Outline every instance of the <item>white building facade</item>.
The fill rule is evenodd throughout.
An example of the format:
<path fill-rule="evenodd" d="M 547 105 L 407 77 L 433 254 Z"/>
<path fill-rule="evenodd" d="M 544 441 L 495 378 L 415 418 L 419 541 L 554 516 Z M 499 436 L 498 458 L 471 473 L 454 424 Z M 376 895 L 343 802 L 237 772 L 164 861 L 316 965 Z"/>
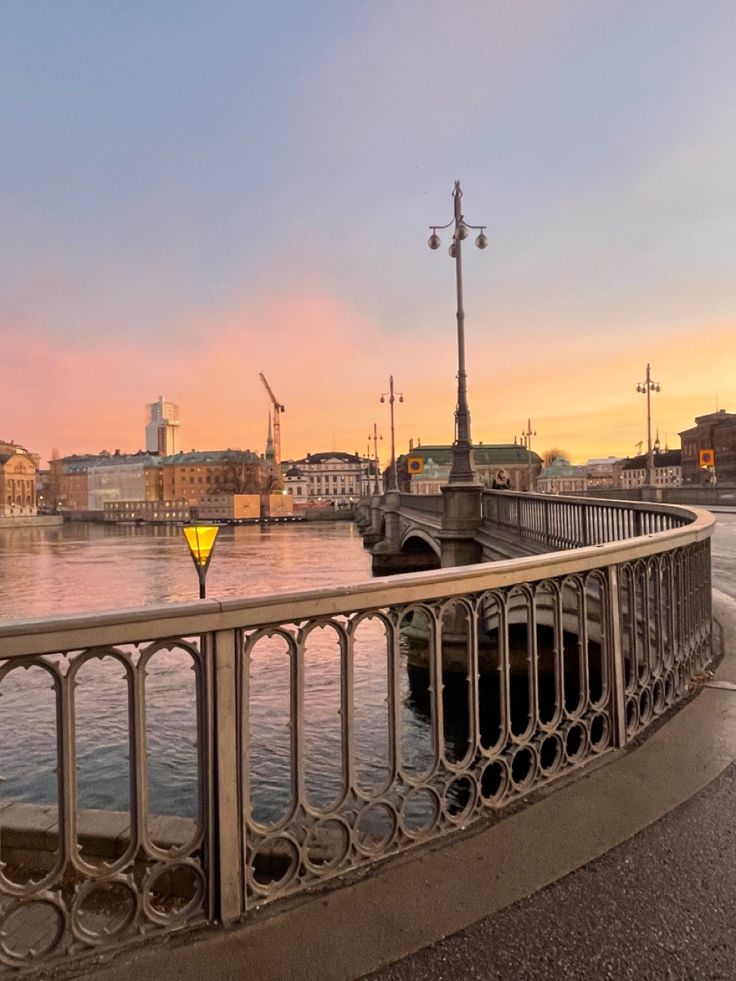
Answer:
<path fill-rule="evenodd" d="M 653 471 L 652 482 L 654 486 L 665 487 L 680 487 L 682 483 L 681 450 L 666 450 L 653 454 Z M 645 453 L 625 462 L 621 474 L 621 485 L 624 490 L 643 486 L 646 482 L 646 469 L 647 457 Z"/>
<path fill-rule="evenodd" d="M 334 451 L 321 453 L 309 454 L 304 458 L 290 463 L 284 473 L 284 489 L 293 499 L 295 506 L 318 506 L 349 507 L 365 493 L 372 462 L 356 454 Z"/>

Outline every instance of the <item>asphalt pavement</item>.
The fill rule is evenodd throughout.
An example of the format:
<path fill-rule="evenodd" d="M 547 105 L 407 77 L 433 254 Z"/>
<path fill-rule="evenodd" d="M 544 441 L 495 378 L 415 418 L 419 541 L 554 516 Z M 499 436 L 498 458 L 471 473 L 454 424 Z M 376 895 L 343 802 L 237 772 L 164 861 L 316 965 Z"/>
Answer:
<path fill-rule="evenodd" d="M 421 951 L 368 976 L 371 981 L 471 981 L 596 981 L 603 978 L 618 981 L 705 981 L 736 979 L 736 763 L 695 796 L 607 854 L 532 895 Z M 712 540 L 713 585 L 736 599 L 736 514 L 717 514 L 717 527 Z"/>
<path fill-rule="evenodd" d="M 736 766 L 731 766 L 702 792 L 611 852 L 524 900 L 371 976 L 371 981 L 456 981 L 467 978 L 488 981 L 576 981 L 662 979 L 736 979 Z"/>
<path fill-rule="evenodd" d="M 719 513 L 714 515 L 716 519 L 716 528 L 711 543 L 713 585 L 717 588 L 736 599 L 736 514 L 728 513 Z"/>

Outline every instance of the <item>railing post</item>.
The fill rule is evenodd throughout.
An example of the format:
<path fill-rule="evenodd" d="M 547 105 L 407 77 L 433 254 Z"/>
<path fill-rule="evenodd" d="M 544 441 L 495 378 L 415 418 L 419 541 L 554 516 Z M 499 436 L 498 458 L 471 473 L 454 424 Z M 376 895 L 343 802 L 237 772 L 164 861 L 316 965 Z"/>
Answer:
<path fill-rule="evenodd" d="M 583 503 L 581 514 L 581 537 L 583 546 L 590 544 L 589 523 L 589 518 L 588 505 Z"/>
<path fill-rule="evenodd" d="M 243 914 L 241 830 L 238 788 L 239 784 L 236 665 L 236 632 L 231 629 L 216 631 L 213 636 L 213 731 L 214 739 L 213 806 L 212 811 L 214 848 L 213 861 L 215 877 L 215 916 L 222 924 L 230 924 Z"/>
<path fill-rule="evenodd" d="M 542 502 L 543 506 L 543 524 L 544 544 L 548 546 L 550 545 L 549 534 L 549 502 L 546 497 Z"/>
<path fill-rule="evenodd" d="M 625 698 L 625 680 L 621 622 L 620 596 L 618 582 L 618 568 L 612 565 L 608 569 L 608 586 L 611 633 L 611 710 L 613 725 L 613 739 L 616 747 L 623 747 L 627 741 L 626 709 Z"/>

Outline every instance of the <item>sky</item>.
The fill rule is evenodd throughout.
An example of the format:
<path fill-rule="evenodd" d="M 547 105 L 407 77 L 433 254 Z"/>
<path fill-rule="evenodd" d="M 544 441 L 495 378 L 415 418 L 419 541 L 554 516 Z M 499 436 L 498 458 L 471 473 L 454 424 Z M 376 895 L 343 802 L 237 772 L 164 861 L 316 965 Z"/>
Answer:
<path fill-rule="evenodd" d="M 405 402 L 396 406 L 397 452 L 418 439 L 424 444 L 452 442 L 457 364 L 454 268 L 445 248 L 428 250 L 429 226 L 451 220 L 453 180 L 461 179 L 466 219 L 487 226 L 488 249 L 464 249 L 467 365 L 473 440 L 511 443 L 531 418 L 534 449 L 562 448 L 578 463 L 592 456 L 632 455 L 646 435 L 646 400 L 635 391 L 649 363 L 662 392 L 653 396 L 653 423 L 672 448 L 695 417 L 719 407 L 736 412 L 736 8 L 731 0 L 452 0 L 245 1 L 1 0 L 0 13 L 0 439 L 14 439 L 47 459 L 53 452 L 135 451 L 144 445 L 145 404 L 162 396 L 180 405 L 182 449 L 247 448 L 264 451 L 269 403 L 258 376 L 262 370 L 287 412 L 281 417 L 284 458 L 330 449 L 364 452 L 375 421 L 388 462 L 389 408 L 378 401 L 392 374 Z"/>

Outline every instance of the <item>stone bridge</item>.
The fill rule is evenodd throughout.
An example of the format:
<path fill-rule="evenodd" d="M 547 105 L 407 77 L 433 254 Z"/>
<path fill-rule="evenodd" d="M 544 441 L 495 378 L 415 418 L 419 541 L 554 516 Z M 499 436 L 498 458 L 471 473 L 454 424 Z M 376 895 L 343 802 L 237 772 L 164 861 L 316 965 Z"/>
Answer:
<path fill-rule="evenodd" d="M 648 503 L 625 501 L 600 501 L 486 489 L 480 486 L 448 485 L 441 495 L 415 495 L 391 491 L 363 499 L 359 504 L 357 522 L 366 547 L 371 549 L 374 575 L 385 575 L 507 559 L 612 542 L 678 527 L 684 521 L 681 508 L 658 505 L 655 512 Z"/>
<path fill-rule="evenodd" d="M 362 502 L 360 520 L 379 568 L 442 568 L 345 586 L 0 624 L 0 693 L 8 719 L 14 703 L 49 691 L 35 717 L 55 770 L 44 806 L 4 796 L 0 810 L 0 977 L 151 977 L 287 977 L 273 957 L 289 951 L 312 965 L 300 977 L 342 977 L 329 883 L 370 883 L 372 913 L 351 929 L 348 947 L 363 942 L 363 971 L 376 967 L 375 937 L 386 932 L 386 880 L 369 872 L 417 849 L 416 895 L 426 892 L 423 849 L 467 828 L 494 826 L 505 813 L 644 738 L 669 710 L 686 701 L 711 661 L 710 514 L 661 504 L 563 499 L 455 485 L 435 499 L 390 493 Z M 108 692 L 118 701 L 127 751 L 120 762 L 129 792 L 116 809 L 90 810 L 77 777 L 84 741 L 84 708 L 92 672 L 108 669 Z M 174 801 L 163 808 L 149 790 L 152 768 L 171 759 L 170 748 L 154 727 L 157 671 L 166 672 L 166 692 L 189 685 L 186 717 L 197 754 L 191 773 L 191 807 Z M 509 860 L 505 852 L 486 856 L 485 879 Z M 104 753 L 108 732 L 94 733 L 88 756 Z M 414 892 L 400 895 L 416 921 Z M 267 931 L 279 940 L 255 953 Z M 23 740 L 8 749 L 28 758 Z M 467 869 L 456 869 L 463 888 Z"/>

